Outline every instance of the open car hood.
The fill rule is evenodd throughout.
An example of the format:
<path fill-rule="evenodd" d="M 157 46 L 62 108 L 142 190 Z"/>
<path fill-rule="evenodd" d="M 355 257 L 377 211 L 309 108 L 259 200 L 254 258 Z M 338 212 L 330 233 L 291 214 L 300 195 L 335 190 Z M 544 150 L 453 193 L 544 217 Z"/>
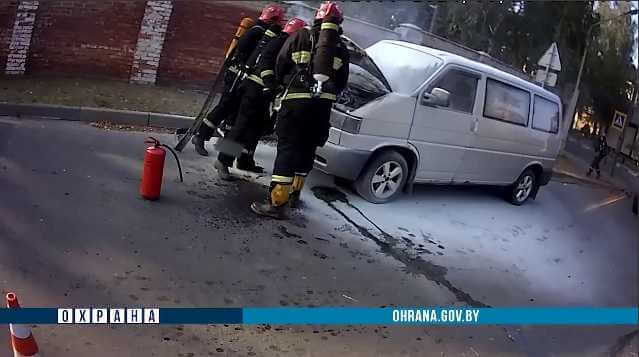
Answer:
<path fill-rule="evenodd" d="M 389 83 L 379 68 L 363 49 L 347 37 L 342 35 L 342 39 L 348 49 L 350 58 L 349 69 L 349 76 L 347 85 L 338 98 L 335 104 L 335 108 L 344 112 L 350 112 L 359 108 L 375 100 L 384 96 L 392 91 Z"/>
<path fill-rule="evenodd" d="M 388 92 L 392 92 L 391 87 L 388 81 L 382 72 L 372 59 L 368 55 L 364 49 L 358 45 L 356 43 L 346 36 L 342 35 L 341 38 L 343 42 L 347 47 L 350 57 L 350 63 L 354 64 L 364 69 L 374 76 L 378 80 L 383 84 Z"/>

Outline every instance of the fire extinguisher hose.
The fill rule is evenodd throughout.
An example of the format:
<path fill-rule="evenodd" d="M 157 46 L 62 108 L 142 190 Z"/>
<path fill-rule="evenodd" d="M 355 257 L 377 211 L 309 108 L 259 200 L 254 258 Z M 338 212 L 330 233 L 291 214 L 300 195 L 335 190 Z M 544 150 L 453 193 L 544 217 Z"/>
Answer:
<path fill-rule="evenodd" d="M 152 144 L 156 147 L 163 147 L 168 149 L 173 155 L 177 163 L 179 174 L 180 182 L 183 182 L 183 177 L 180 160 L 179 159 L 175 151 L 170 147 L 164 144 L 161 144 L 160 141 L 152 137 L 148 137 L 145 141 L 146 144 Z"/>

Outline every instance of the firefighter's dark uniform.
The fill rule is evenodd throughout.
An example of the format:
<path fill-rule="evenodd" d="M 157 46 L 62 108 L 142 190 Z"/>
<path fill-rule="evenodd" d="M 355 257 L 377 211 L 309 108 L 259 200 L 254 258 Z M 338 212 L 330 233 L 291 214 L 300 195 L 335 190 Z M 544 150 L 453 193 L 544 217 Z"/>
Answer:
<path fill-rule="evenodd" d="M 289 196 L 299 194 L 305 178 L 313 167 L 316 147 L 324 145 L 328 138 L 332 105 L 341 91 L 346 87 L 349 71 L 349 55 L 346 46 L 338 39 L 333 64 L 334 76 L 324 83 L 320 98 L 313 98 L 311 91 L 314 81 L 312 76 L 311 61 L 317 48 L 319 32 L 322 25 L 316 22 L 310 30 L 305 28 L 298 31 L 286 41 L 278 55 L 276 69 L 277 78 L 287 87 L 282 97 L 276 130 L 278 138 L 277 155 L 274 166 L 271 184 L 270 207 L 282 207 L 289 201 Z M 254 203 L 251 208 L 262 215 L 264 210 L 259 208 L 259 204 Z"/>
<path fill-rule="evenodd" d="M 213 110 L 209 113 L 198 131 L 198 135 L 202 140 L 207 141 L 213 136 L 216 128 L 225 120 L 235 118 L 241 97 L 237 91 L 231 92 L 232 85 L 235 81 L 239 71 L 244 67 L 249 57 L 260 41 L 269 25 L 259 19 L 256 24 L 240 37 L 237 46 L 234 50 L 230 61 L 224 73 L 224 88 L 219 102 Z"/>
<path fill-rule="evenodd" d="M 240 87 L 241 95 L 240 108 L 234 126 L 225 138 L 225 141 L 231 141 L 237 144 L 237 148 L 243 149 L 238 159 L 238 169 L 256 169 L 253 155 L 262 134 L 269 129 L 270 121 L 269 106 L 273 99 L 278 86 L 275 74 L 275 63 L 280 49 L 288 37 L 288 33 L 282 32 L 276 36 L 269 37 L 268 30 L 265 35 L 264 44 L 255 50 L 248 62 L 253 68 L 242 82 Z M 235 156 L 232 152 L 225 152 L 221 150 L 217 158 L 225 167 L 231 167 Z M 233 146 L 227 144 L 226 147 Z"/>

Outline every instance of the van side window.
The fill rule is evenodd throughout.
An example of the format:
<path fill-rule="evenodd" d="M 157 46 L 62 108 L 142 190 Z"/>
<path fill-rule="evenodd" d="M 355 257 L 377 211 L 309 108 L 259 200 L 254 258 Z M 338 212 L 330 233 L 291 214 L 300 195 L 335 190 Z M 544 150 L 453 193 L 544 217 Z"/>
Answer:
<path fill-rule="evenodd" d="M 450 104 L 448 108 L 459 111 L 468 113 L 472 113 L 474 106 L 479 77 L 476 75 L 456 69 L 449 70 L 427 89 L 430 91 L 435 88 L 440 88 L 449 92 L 450 94 L 449 100 Z"/>
<path fill-rule="evenodd" d="M 530 106 L 530 94 L 529 92 L 492 79 L 487 79 L 484 112 L 484 116 L 490 118 L 509 122 L 520 125 L 527 126 L 528 122 Z"/>
<path fill-rule="evenodd" d="M 557 133 L 559 128 L 559 107 L 557 103 L 535 95 L 534 99 L 533 116 L 533 120 L 532 127 L 535 129 L 552 133 Z"/>

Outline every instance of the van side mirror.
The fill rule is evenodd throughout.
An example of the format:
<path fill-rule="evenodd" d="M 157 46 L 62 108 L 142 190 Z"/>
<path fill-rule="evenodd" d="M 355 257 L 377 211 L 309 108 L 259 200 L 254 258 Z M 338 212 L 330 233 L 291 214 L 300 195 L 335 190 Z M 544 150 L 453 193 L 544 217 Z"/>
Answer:
<path fill-rule="evenodd" d="M 433 106 L 437 106 L 448 107 L 450 103 L 449 96 L 450 98 L 450 93 L 444 89 L 438 88 L 434 88 L 430 93 L 426 91 L 422 93 L 421 102 L 422 105 Z"/>

